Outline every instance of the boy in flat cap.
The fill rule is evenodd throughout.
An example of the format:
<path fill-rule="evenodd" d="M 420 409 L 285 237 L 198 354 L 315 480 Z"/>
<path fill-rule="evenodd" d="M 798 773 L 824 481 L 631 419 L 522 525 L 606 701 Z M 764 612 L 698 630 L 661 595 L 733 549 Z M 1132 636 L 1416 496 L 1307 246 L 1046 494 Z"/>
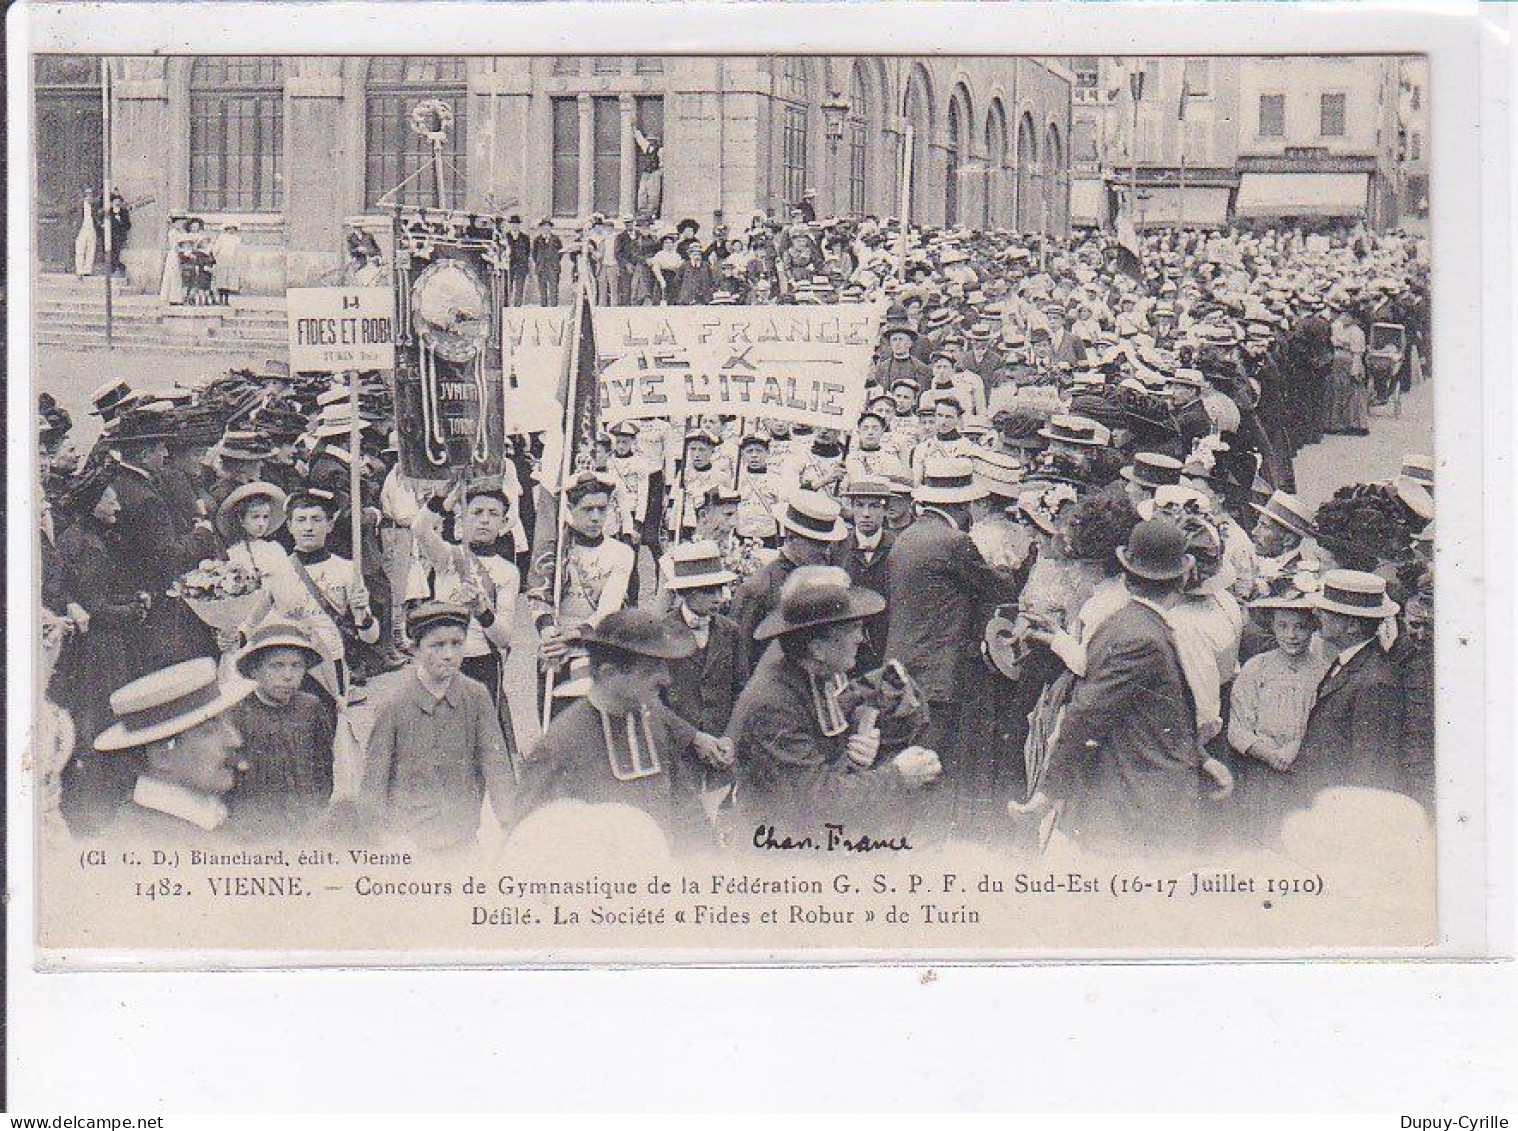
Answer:
<path fill-rule="evenodd" d="M 460 671 L 471 617 L 468 609 L 430 601 L 412 610 L 406 624 L 416 654 L 398 689 L 379 708 L 365 754 L 359 802 L 361 815 L 373 829 L 391 833 L 425 851 L 445 852 L 466 849 L 474 844 L 481 822 L 483 800 L 487 794 L 497 821 L 510 813 L 516 784 L 510 754 L 489 691 Z"/>

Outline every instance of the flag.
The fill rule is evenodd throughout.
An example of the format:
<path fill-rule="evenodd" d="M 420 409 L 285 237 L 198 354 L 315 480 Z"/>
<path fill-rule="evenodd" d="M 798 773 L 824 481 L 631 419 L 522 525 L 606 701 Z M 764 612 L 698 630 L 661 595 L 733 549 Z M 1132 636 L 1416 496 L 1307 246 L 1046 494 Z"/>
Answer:
<path fill-rule="evenodd" d="M 597 357 L 588 278 L 582 271 L 558 388 L 558 400 L 565 410 L 558 431 L 545 433 L 544 450 L 534 498 L 535 512 L 531 559 L 525 591 L 550 604 L 559 588 L 560 556 L 558 552 L 560 529 L 559 500 L 563 485 L 579 471 L 591 467 L 599 417 L 600 396 Z"/>
<path fill-rule="evenodd" d="M 1129 200 L 1119 213 L 1116 224 L 1117 247 L 1116 252 L 1116 268 L 1136 281 L 1142 283 L 1144 279 L 1141 245 L 1132 217 L 1133 201 Z"/>

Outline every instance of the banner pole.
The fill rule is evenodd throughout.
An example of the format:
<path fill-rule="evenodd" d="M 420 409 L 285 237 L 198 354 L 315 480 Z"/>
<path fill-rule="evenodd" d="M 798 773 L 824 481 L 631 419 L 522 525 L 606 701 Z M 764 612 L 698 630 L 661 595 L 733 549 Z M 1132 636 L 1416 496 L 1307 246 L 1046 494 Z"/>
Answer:
<path fill-rule="evenodd" d="M 579 358 L 583 326 L 582 319 L 589 316 L 585 273 L 581 271 L 578 283 L 574 317 L 571 323 L 571 339 L 568 354 L 569 373 L 566 388 L 563 440 L 556 485 L 556 512 L 553 574 L 551 580 L 554 627 L 557 632 L 561 603 L 563 570 L 566 564 L 567 550 L 566 544 L 567 514 L 565 487 L 570 477 L 573 460 L 575 422 L 572 415 L 578 398 Z M 542 708 L 542 723 L 545 731 L 550 721 L 556 670 L 550 669 L 545 674 L 544 697 Z"/>
<path fill-rule="evenodd" d="M 107 349 L 113 349 L 114 326 L 113 309 L 113 265 L 115 256 L 110 209 L 111 189 L 112 140 L 111 102 L 112 98 L 110 60 L 103 56 L 100 61 L 102 102 L 102 163 L 101 234 L 105 263 L 104 278 L 105 284 L 104 295 L 105 343 Z"/>
<path fill-rule="evenodd" d="M 348 370 L 349 401 L 351 416 L 349 440 L 350 465 L 349 469 L 351 554 L 356 576 L 362 577 L 362 536 L 363 512 L 361 489 L 362 451 L 362 421 L 360 415 L 359 374 L 358 370 Z"/>

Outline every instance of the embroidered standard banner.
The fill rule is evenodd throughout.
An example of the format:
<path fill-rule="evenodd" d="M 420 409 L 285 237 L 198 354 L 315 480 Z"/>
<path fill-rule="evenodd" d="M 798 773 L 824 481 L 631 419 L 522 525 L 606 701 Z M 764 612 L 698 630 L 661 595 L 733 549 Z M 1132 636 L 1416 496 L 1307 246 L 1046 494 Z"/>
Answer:
<path fill-rule="evenodd" d="M 286 292 L 290 367 L 292 372 L 391 369 L 395 368 L 394 297 L 391 287 L 292 288 Z"/>

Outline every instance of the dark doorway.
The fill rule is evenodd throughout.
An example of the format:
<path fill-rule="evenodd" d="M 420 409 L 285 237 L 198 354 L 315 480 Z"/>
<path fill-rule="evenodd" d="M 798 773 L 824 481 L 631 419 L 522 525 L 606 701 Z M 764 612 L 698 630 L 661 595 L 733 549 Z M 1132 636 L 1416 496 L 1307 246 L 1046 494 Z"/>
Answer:
<path fill-rule="evenodd" d="M 37 253 L 42 271 L 73 271 L 75 239 L 80 230 L 85 196 L 98 196 L 102 180 L 102 114 L 98 59 L 88 56 L 44 56 L 37 59 Z M 96 264 L 101 263 L 101 249 L 97 248 Z"/>

